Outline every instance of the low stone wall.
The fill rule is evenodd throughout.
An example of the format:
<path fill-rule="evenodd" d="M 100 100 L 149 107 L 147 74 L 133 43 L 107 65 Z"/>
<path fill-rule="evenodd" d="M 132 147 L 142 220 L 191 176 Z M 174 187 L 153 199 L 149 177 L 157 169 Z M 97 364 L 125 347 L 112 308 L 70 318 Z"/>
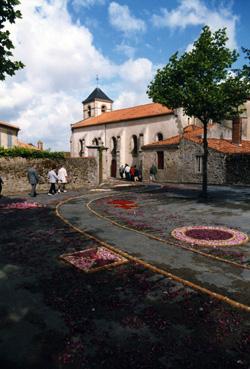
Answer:
<path fill-rule="evenodd" d="M 4 181 L 3 190 L 4 195 L 12 194 L 29 191 L 31 189 L 27 179 L 27 171 L 29 167 L 36 165 L 40 180 L 38 187 L 38 191 L 48 191 L 49 185 L 47 178 L 48 171 L 55 165 L 59 169 L 63 164 L 68 172 L 69 182 L 67 185 L 68 189 L 76 189 L 84 186 L 97 185 L 99 180 L 98 175 L 98 165 L 95 158 L 76 158 L 54 159 L 27 159 L 18 157 L 14 158 L 10 158 L 0 157 L 0 175 Z"/>
<path fill-rule="evenodd" d="M 230 184 L 246 185 L 250 185 L 250 155 L 246 154 L 242 155 L 238 154 L 240 155 L 228 155 L 226 159 L 226 173 L 227 183 Z"/>

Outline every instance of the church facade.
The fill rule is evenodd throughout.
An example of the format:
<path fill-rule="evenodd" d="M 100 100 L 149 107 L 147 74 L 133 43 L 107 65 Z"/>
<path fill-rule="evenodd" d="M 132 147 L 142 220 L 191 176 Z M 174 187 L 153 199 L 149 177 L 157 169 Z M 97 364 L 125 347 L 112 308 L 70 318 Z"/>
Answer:
<path fill-rule="evenodd" d="M 174 111 L 165 107 L 160 104 L 152 103 L 137 106 L 113 111 L 112 106 L 113 102 L 100 88 L 96 88 L 83 103 L 83 120 L 71 125 L 72 134 L 71 139 L 71 157 L 87 157 L 96 155 L 95 147 L 102 146 L 105 148 L 105 171 L 106 177 L 119 177 L 119 166 L 126 163 L 130 165 L 135 165 L 142 168 L 143 164 L 142 146 L 150 143 L 154 141 L 160 141 L 181 133 L 183 129 L 189 122 L 189 118 L 182 114 L 182 110 Z"/>

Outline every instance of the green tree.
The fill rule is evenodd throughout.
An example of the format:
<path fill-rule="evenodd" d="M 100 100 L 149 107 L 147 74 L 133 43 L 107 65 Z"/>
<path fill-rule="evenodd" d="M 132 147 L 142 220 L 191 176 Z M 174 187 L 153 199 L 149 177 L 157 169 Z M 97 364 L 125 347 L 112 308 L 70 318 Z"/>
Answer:
<path fill-rule="evenodd" d="M 203 169 L 202 192 L 203 196 L 207 197 L 207 170 L 208 154 L 207 127 L 210 120 L 220 123 L 229 116 L 232 117 L 240 113 L 239 108 L 248 98 L 250 90 L 249 75 L 247 77 L 246 68 L 238 69 L 238 73 L 233 73 L 231 69 L 233 64 L 239 56 L 235 50 L 231 50 L 226 47 L 227 37 L 225 29 L 220 29 L 213 34 L 207 25 L 202 30 L 198 40 L 194 43 L 193 48 L 190 52 L 185 52 L 180 58 L 176 52 L 169 60 L 168 64 L 163 68 L 158 70 L 154 79 L 148 87 L 147 93 L 153 100 L 172 109 L 176 109 L 182 107 L 186 115 L 197 117 L 203 124 L 204 129 L 203 140 Z"/>
<path fill-rule="evenodd" d="M 24 64 L 19 61 L 13 61 L 12 58 L 13 54 L 12 53 L 14 46 L 10 38 L 10 32 L 5 29 L 6 23 L 15 23 L 16 18 L 21 18 L 21 12 L 15 9 L 16 6 L 20 4 L 20 0 L 0 0 L 0 80 L 4 80 L 7 75 L 13 76 L 17 70 L 23 68 Z"/>

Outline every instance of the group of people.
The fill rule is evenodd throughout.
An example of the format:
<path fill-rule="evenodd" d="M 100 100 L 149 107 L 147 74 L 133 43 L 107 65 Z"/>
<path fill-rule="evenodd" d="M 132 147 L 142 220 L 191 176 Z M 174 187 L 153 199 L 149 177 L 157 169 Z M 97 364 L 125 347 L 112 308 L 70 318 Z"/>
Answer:
<path fill-rule="evenodd" d="M 48 173 L 48 180 L 50 184 L 48 195 L 51 196 L 61 192 L 67 192 L 65 186 L 68 181 L 68 177 L 66 169 L 62 165 L 56 174 L 56 167 L 54 166 Z M 27 174 L 28 180 L 31 186 L 31 191 L 30 196 L 34 198 L 37 194 L 36 189 L 37 185 L 39 182 L 39 176 L 37 172 L 36 167 L 32 167 L 28 169 L 28 173 Z"/>
<path fill-rule="evenodd" d="M 123 180 L 124 179 L 131 181 L 142 181 L 142 171 L 136 167 L 136 165 L 130 167 L 128 164 L 124 164 L 126 165 L 121 165 L 119 169 L 120 176 Z"/>

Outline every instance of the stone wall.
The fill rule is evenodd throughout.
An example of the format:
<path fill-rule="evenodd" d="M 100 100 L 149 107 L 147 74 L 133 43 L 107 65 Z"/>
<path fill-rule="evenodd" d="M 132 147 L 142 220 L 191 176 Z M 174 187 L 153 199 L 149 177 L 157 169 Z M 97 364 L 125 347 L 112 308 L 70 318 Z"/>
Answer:
<path fill-rule="evenodd" d="M 0 175 L 4 180 L 3 193 L 4 195 L 15 193 L 25 192 L 30 190 L 30 186 L 27 179 L 27 169 L 32 166 L 36 165 L 41 182 L 38 186 L 38 191 L 48 191 L 49 186 L 47 178 L 47 173 L 54 165 L 59 169 L 61 165 L 64 165 L 68 173 L 69 178 L 68 189 L 75 189 L 86 186 L 98 184 L 99 179 L 98 174 L 98 164 L 96 158 L 76 158 L 54 159 L 28 159 L 17 157 L 19 158 L 8 158 L 0 157 Z"/>
<path fill-rule="evenodd" d="M 245 184 L 249 185 L 250 183 L 250 155 L 244 154 L 245 155 L 241 154 L 236 155 L 228 155 L 226 159 L 226 179 L 228 184 L 234 184 L 245 185 Z"/>

